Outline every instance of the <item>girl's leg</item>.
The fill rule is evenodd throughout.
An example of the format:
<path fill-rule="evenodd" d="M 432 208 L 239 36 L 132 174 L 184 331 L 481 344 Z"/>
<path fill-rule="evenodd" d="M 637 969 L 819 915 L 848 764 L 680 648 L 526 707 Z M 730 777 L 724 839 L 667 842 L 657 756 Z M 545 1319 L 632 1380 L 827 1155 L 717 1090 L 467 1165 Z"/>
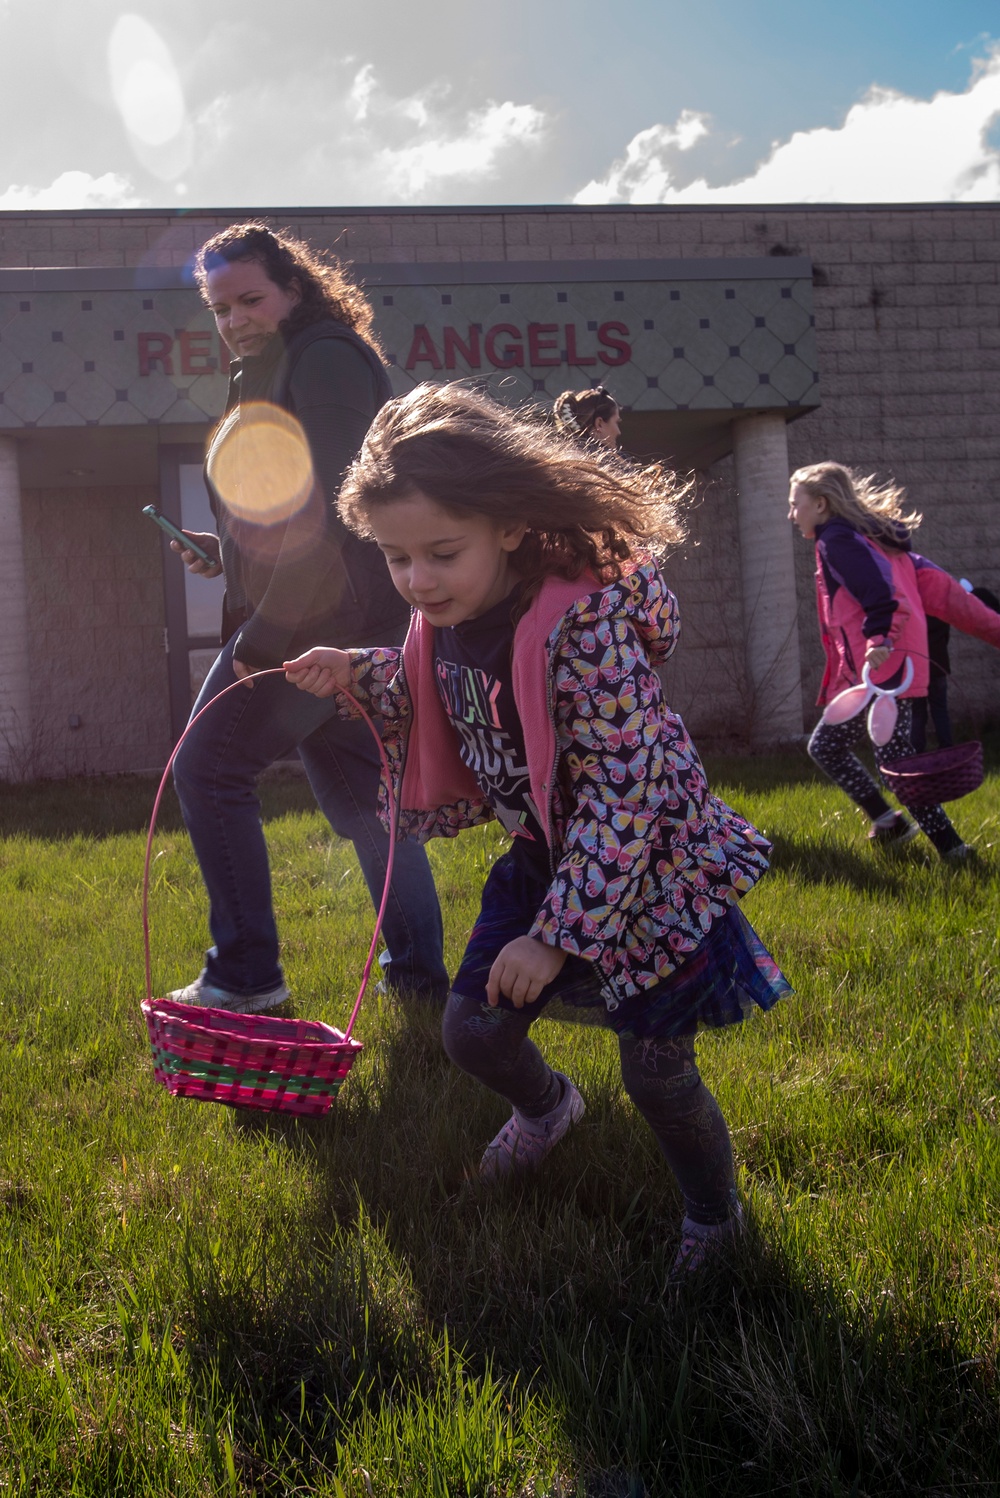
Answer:
<path fill-rule="evenodd" d="M 686 1217 L 685 1226 L 716 1228 L 729 1225 L 740 1216 L 731 1143 L 728 1127 L 717 1102 L 702 1081 L 695 1059 L 695 1036 L 683 1035 L 677 1037 L 642 1039 L 620 1036 L 619 1043 L 623 1082 L 628 1095 L 651 1128 L 683 1195 Z"/>
<path fill-rule="evenodd" d="M 941 855 L 945 858 L 963 845 L 961 838 L 941 806 L 935 805 L 910 809 L 910 813 Z M 911 703 L 907 698 L 897 702 L 898 712 L 896 726 L 892 737 L 885 746 L 873 745 L 877 766 L 908 758 L 916 753 L 911 738 Z"/>
<path fill-rule="evenodd" d="M 520 1010 L 508 1010 L 453 992 L 447 1003 L 442 1028 L 443 1044 L 451 1061 L 506 1099 L 514 1108 L 511 1116 L 486 1148 L 479 1167 L 479 1179 L 491 1185 L 507 1177 L 536 1169 L 585 1110 L 583 1100 L 569 1079 L 551 1069 L 527 1035 L 534 1016 L 529 1005 Z"/>
<path fill-rule="evenodd" d="M 442 1025 L 442 1039 L 446 1053 L 454 1064 L 501 1096 L 526 1118 L 542 1118 L 558 1104 L 562 1090 L 559 1078 L 527 1035 L 534 1016 L 530 1005 L 516 1011 L 492 1006 L 454 992 L 448 998 Z"/>
<path fill-rule="evenodd" d="M 820 722 L 813 732 L 808 745 L 808 753 L 813 760 L 868 816 L 874 822 L 891 814 L 891 808 L 875 781 L 854 753 L 853 748 L 865 735 L 865 719 L 862 713 L 844 723 L 831 726 Z"/>

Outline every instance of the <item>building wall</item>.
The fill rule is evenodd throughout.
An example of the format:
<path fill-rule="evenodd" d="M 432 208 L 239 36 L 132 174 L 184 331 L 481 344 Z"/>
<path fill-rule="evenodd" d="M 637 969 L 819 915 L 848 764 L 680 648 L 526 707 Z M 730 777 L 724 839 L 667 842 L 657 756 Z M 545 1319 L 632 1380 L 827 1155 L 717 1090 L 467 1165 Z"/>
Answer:
<path fill-rule="evenodd" d="M 788 427 L 791 467 L 830 457 L 901 480 L 925 518 L 918 547 L 951 571 L 1000 592 L 1000 514 L 1000 204 L 882 208 L 655 208 L 274 212 L 269 220 L 352 258 L 361 270 L 371 262 L 606 261 L 667 258 L 805 255 L 813 260 L 821 408 Z M 707 497 L 692 518 L 692 540 L 669 565 L 685 614 L 683 647 L 669 670 L 679 705 L 702 736 L 739 736 L 742 710 L 737 665 L 743 642 L 739 609 L 739 572 L 731 464 L 726 460 L 713 471 Z M 205 236 L 235 219 L 235 213 L 99 213 L 0 214 L 0 264 L 7 266 L 164 266 L 184 264 Z M 974 720 L 1000 720 L 1000 654 L 958 636 L 953 651 L 955 709 Z M 813 598 L 811 547 L 798 545 L 799 624 L 805 700 L 811 703 L 821 674 Z M 143 741 L 151 747 L 157 737 L 150 726 Z"/>
<path fill-rule="evenodd" d="M 162 580 L 159 533 L 141 517 L 141 506 L 158 500 L 157 491 L 138 488 L 87 489 L 77 488 L 25 490 L 22 501 L 29 602 L 34 774 L 44 776 L 137 770 L 163 765 L 170 752 Z"/>

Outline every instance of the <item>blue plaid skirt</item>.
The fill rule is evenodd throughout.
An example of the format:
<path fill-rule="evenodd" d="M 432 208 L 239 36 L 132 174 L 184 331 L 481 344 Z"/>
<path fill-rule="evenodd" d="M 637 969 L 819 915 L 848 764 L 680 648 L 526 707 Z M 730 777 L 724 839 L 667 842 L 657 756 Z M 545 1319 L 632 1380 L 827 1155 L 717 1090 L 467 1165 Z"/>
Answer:
<path fill-rule="evenodd" d="M 704 1027 L 718 1027 L 740 1022 L 751 1009 L 767 1010 L 793 990 L 742 913 L 735 905 L 714 922 L 703 942 L 666 978 L 608 1011 L 593 964 L 569 954 L 557 979 L 545 987 L 530 1008 L 538 1015 L 573 1023 L 601 1025 L 629 1038 L 641 1039 L 690 1034 Z M 483 892 L 481 909 L 452 988 L 464 997 L 485 1003 L 487 976 L 503 946 L 530 930 L 550 883 L 547 872 L 518 850 L 504 853 L 491 868 Z M 513 1009 L 511 1001 L 501 996 L 500 1007 Z"/>

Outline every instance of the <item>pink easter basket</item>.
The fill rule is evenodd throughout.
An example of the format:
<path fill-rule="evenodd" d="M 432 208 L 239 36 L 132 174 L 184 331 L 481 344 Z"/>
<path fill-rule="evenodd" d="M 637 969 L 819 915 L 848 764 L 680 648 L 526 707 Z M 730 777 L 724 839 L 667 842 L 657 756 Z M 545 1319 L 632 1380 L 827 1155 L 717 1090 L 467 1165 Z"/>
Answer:
<path fill-rule="evenodd" d="M 141 1004 L 152 1049 L 155 1079 L 175 1096 L 225 1104 L 229 1106 L 318 1117 L 327 1112 L 363 1046 L 352 1034 L 371 972 L 391 883 L 395 831 L 390 839 L 384 890 L 357 998 L 344 1033 L 320 1021 L 237 1014 L 224 1010 L 153 998 L 148 915 L 149 881 L 154 830 L 161 800 L 173 763 L 194 718 L 172 752 L 156 794 L 147 838 L 142 895 L 142 917 L 145 955 L 146 997 Z M 395 808 L 388 765 L 378 732 L 363 708 L 345 691 L 376 737 L 388 790 L 390 818 L 395 830 Z M 203 707 L 197 717 L 211 708 L 225 693 L 247 686 L 244 679 L 230 685 Z"/>

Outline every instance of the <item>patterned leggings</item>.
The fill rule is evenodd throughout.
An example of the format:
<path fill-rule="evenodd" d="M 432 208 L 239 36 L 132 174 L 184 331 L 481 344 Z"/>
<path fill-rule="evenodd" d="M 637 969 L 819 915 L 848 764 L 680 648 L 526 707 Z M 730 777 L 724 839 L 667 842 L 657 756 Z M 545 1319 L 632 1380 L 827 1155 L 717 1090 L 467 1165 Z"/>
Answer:
<path fill-rule="evenodd" d="M 815 763 L 874 821 L 891 809 L 875 781 L 852 751 L 867 735 L 867 713 L 860 713 L 846 722 L 836 725 L 818 724 L 809 741 L 808 752 Z M 897 701 L 898 717 L 892 738 L 883 746 L 872 744 L 876 765 L 910 757 L 915 753 L 911 740 L 911 704 L 907 698 Z M 941 806 L 913 808 L 911 815 L 939 851 L 943 853 L 959 845 L 961 839 Z"/>
<path fill-rule="evenodd" d="M 717 1101 L 702 1082 L 695 1058 L 694 1035 L 638 1040 L 622 1035 L 618 1036 L 624 1089 L 651 1128 L 681 1190 L 687 1216 L 700 1224 L 717 1224 L 730 1218 L 737 1201 L 733 1157 L 729 1131 Z M 455 1064 L 496 1092 L 526 1117 L 541 1117 L 558 1103 L 559 1081 L 527 1033 L 535 1017 L 530 1006 L 514 1011 L 496 1008 L 453 992 L 446 1007 L 442 1030 L 445 1051 Z"/>

